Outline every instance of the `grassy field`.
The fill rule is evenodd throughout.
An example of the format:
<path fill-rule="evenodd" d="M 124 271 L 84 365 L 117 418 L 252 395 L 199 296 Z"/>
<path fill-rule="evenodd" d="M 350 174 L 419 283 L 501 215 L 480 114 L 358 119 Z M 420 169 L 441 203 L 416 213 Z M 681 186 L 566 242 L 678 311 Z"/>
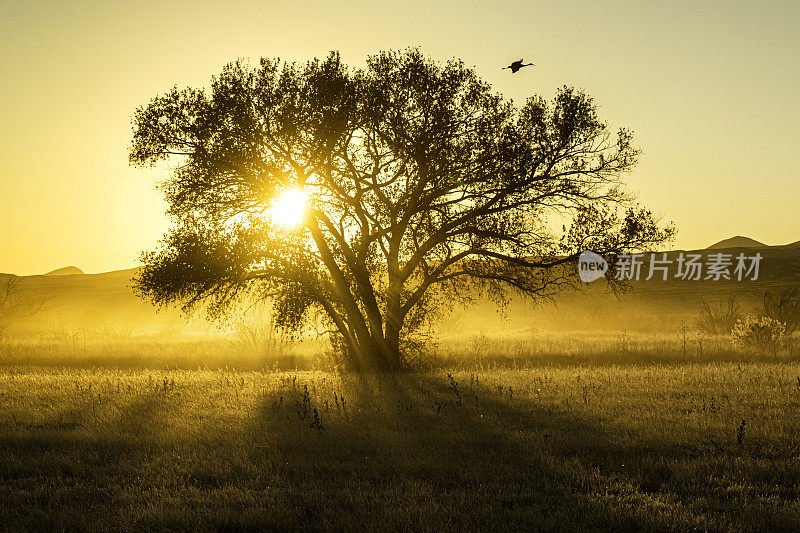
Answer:
<path fill-rule="evenodd" d="M 220 329 L 180 319 L 175 311 L 159 314 L 129 293 L 130 271 L 94 275 L 24 278 L 27 292 L 48 295 L 48 308 L 0 336 L 0 530 L 211 530 L 220 529 L 409 530 L 800 530 L 800 343 L 796 337 L 768 351 L 735 347 L 729 335 L 707 335 L 698 329 L 698 308 L 704 300 L 715 304 L 735 297 L 743 313 L 757 313 L 764 293 L 798 285 L 785 271 L 800 251 L 787 248 L 765 258 L 766 279 L 755 284 L 643 283 L 619 299 L 598 285 L 535 308 L 513 300 L 504 317 L 483 303 L 446 314 L 425 355 L 413 359 L 414 373 L 363 377 L 337 371 L 322 339 L 310 337 L 298 344 L 275 336 L 270 323 L 258 314 Z"/>
<path fill-rule="evenodd" d="M 0 378 L 0 528 L 40 530 L 86 528 L 110 530 L 243 528 L 248 529 L 518 529 L 717 530 L 800 529 L 800 363 L 787 361 L 622 365 L 564 365 L 470 371 L 445 369 L 386 377 L 363 377 L 319 371 L 263 372 L 193 370 L 95 369 L 2 366 Z"/>

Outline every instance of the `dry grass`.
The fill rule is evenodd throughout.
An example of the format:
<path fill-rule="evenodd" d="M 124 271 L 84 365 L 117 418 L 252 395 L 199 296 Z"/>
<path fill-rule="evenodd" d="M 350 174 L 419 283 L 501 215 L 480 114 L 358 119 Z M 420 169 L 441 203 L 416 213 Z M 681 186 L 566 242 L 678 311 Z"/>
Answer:
<path fill-rule="evenodd" d="M 681 333 L 651 333 L 582 331 L 563 333 L 527 329 L 514 332 L 502 331 L 496 337 L 483 333 L 445 337 L 430 345 L 425 355 L 415 357 L 411 363 L 417 370 L 439 368 L 477 371 L 496 368 L 528 368 L 545 366 L 681 364 L 699 362 L 800 362 L 800 344 L 796 335 L 774 350 L 757 350 L 734 346 L 730 336 L 711 336 L 692 330 Z M 266 334 L 238 333 L 228 336 L 218 334 L 168 336 L 164 335 L 135 335 L 112 331 L 90 333 L 83 330 L 67 330 L 56 333 L 0 341 L 0 365 L 81 368 L 156 369 L 167 370 L 226 369 L 245 370 L 333 370 L 335 365 L 323 337 L 299 342 L 280 341 Z"/>
<path fill-rule="evenodd" d="M 269 372 L 190 370 L 76 369 L 4 366 L 0 377 L 0 525 L 25 529 L 168 529 L 263 528 L 376 529 L 707 529 L 718 530 L 797 529 L 800 525 L 800 417 L 800 366 L 796 363 L 720 363 L 649 365 L 541 366 L 527 369 L 439 370 L 386 377 L 359 377 L 319 371 Z"/>

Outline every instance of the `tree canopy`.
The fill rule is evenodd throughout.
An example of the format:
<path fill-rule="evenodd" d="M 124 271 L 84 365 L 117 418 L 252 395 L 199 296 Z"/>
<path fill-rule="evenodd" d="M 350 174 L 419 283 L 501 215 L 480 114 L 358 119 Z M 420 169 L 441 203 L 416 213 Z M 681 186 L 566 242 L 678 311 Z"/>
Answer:
<path fill-rule="evenodd" d="M 459 59 L 439 64 L 413 49 L 370 56 L 364 69 L 347 68 L 337 53 L 301 65 L 263 58 L 255 68 L 240 60 L 226 66 L 207 89 L 174 88 L 136 111 L 130 160 L 135 165 L 151 165 L 166 159 L 176 163 L 161 186 L 174 224 L 157 250 L 143 254 L 145 265 L 136 282 L 139 292 L 158 304 L 180 303 L 188 310 L 201 303 L 216 312 L 245 293 L 273 301 L 275 319 L 282 327 L 296 330 L 306 321 L 322 315 L 335 333 L 332 338 L 354 368 L 400 368 L 415 333 L 439 307 L 484 291 L 500 299 L 510 290 L 536 298 L 547 297 L 575 283 L 574 271 L 568 267 L 582 250 L 590 249 L 612 260 L 620 252 L 650 248 L 670 238 L 673 229 L 660 226 L 649 211 L 637 206 L 621 179 L 635 165 L 638 154 L 628 130 L 613 132 L 598 116 L 593 100 L 581 91 L 563 86 L 551 101 L 533 95 L 520 107 L 496 93 Z M 298 206 L 298 225 L 285 225 L 274 216 L 275 204 L 288 193 L 301 192 L 306 204 Z"/>

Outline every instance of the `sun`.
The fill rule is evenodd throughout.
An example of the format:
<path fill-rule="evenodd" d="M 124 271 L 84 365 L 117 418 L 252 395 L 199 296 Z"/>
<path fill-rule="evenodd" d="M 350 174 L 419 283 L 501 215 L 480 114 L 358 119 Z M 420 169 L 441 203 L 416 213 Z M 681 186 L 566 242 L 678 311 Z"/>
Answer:
<path fill-rule="evenodd" d="M 282 194 L 275 202 L 270 211 L 270 215 L 274 223 L 284 226 L 299 226 L 302 222 L 304 211 L 307 205 L 307 198 L 303 191 L 298 189 L 289 189 Z"/>

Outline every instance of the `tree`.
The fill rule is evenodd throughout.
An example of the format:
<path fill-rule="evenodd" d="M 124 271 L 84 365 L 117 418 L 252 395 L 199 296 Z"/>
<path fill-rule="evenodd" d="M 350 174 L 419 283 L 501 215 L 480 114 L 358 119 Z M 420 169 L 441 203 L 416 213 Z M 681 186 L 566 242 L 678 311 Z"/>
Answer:
<path fill-rule="evenodd" d="M 0 274 L 0 341 L 4 338 L 9 328 L 14 322 L 25 318 L 29 318 L 45 310 L 50 300 L 49 296 L 43 292 L 39 293 L 28 291 L 24 293 L 21 289 L 21 281 L 19 277 L 11 274 Z"/>
<path fill-rule="evenodd" d="M 13 275 L 0 275 L 0 340 L 4 337 L 9 325 L 19 314 L 21 307 L 21 301 L 18 294 L 19 290 L 19 278 Z"/>
<path fill-rule="evenodd" d="M 160 305 L 180 302 L 189 311 L 202 302 L 215 314 L 244 292 L 272 300 L 279 325 L 292 330 L 319 312 L 333 325 L 334 341 L 356 369 L 401 367 L 406 346 L 436 310 L 482 291 L 502 300 L 509 290 L 537 298 L 547 297 L 575 283 L 569 266 L 583 249 L 592 249 L 612 260 L 620 251 L 644 249 L 670 239 L 673 228 L 659 226 L 649 211 L 638 207 L 622 185 L 621 176 L 632 169 L 639 154 L 625 128 L 614 135 L 598 117 L 592 99 L 579 90 L 563 87 L 550 103 L 535 95 L 519 108 L 503 98 L 458 59 L 438 64 L 413 49 L 370 56 L 364 69 L 347 68 L 336 53 L 298 65 L 263 58 L 256 68 L 239 61 L 227 65 L 206 90 L 174 88 L 136 111 L 130 161 L 139 166 L 174 158 L 180 161 L 162 185 L 174 224 L 158 250 L 143 254 L 144 266 L 135 284 L 141 294 Z M 306 197 L 300 225 L 288 227 L 276 220 L 274 208 L 287 193 Z M 563 231 L 551 229 L 557 219 Z"/>

